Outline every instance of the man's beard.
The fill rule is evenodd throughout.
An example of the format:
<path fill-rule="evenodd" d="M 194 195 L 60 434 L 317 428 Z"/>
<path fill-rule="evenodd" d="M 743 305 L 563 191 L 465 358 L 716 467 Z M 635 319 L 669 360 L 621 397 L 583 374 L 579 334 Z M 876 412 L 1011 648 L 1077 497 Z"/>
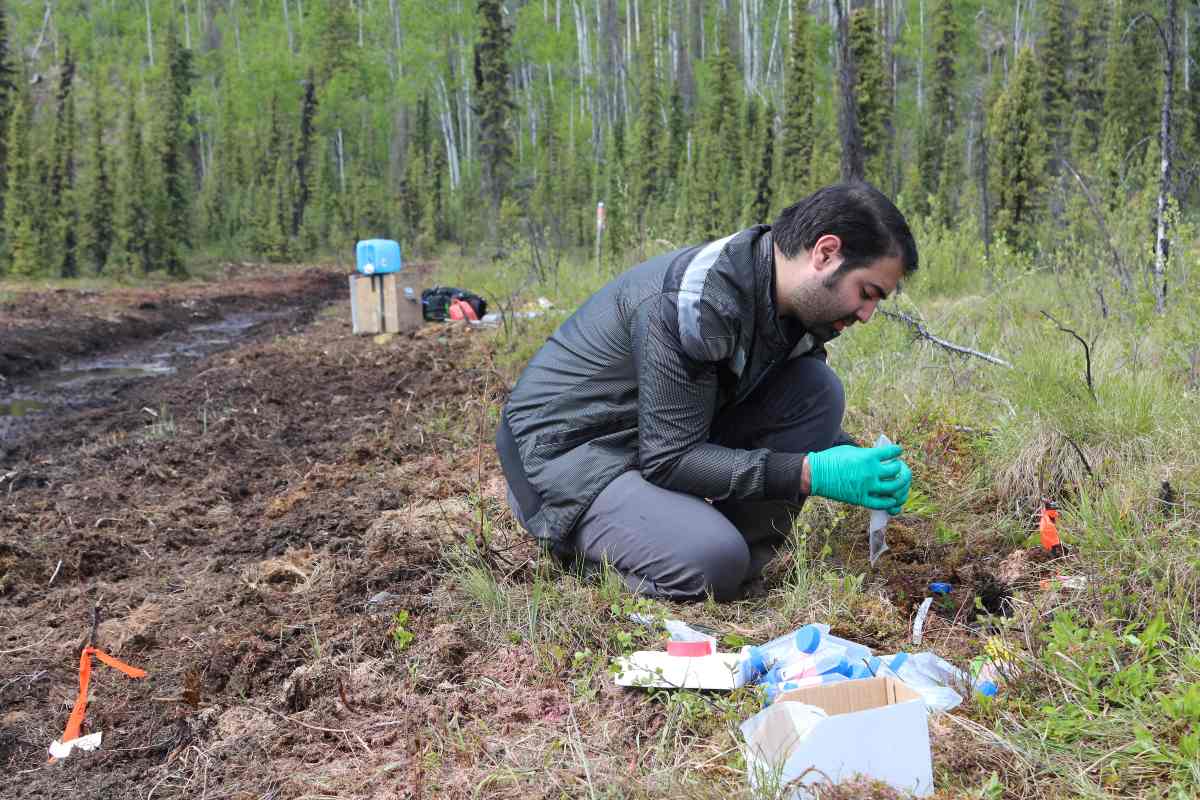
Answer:
<path fill-rule="evenodd" d="M 805 330 L 821 338 L 827 339 L 837 335 L 837 331 L 832 327 L 834 322 L 847 319 L 851 313 L 838 308 L 838 296 L 835 290 L 845 275 L 838 270 L 819 280 L 811 280 L 796 288 L 790 296 L 790 302 L 796 317 Z"/>

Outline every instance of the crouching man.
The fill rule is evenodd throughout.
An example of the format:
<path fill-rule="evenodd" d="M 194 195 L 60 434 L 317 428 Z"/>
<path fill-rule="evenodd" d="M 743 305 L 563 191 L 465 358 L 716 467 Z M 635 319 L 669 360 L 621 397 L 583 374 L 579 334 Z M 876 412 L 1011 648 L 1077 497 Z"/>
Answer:
<path fill-rule="evenodd" d="M 875 309 L 918 264 L 916 245 L 904 217 L 884 195 L 865 183 L 825 187 L 783 211 L 773 226 L 758 225 L 719 240 L 656 257 L 625 272 L 596 293 L 550 337 L 522 373 L 501 416 L 496 442 L 516 520 L 558 555 L 612 564 L 631 590 L 654 597 L 735 599 L 768 561 L 790 527 L 790 514 L 811 494 L 897 514 L 907 497 L 912 476 L 898 446 L 860 448 L 843 432 L 844 390 L 827 363 L 824 344 L 852 324 L 869 321 Z"/>

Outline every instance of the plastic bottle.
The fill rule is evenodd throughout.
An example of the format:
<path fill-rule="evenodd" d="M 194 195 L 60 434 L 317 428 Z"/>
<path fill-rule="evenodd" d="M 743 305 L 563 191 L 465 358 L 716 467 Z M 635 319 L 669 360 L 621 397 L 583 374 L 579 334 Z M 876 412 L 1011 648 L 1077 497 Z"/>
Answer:
<path fill-rule="evenodd" d="M 969 684 L 966 675 L 959 669 L 932 653 L 924 652 L 915 654 L 901 653 L 872 660 L 869 665 L 876 676 L 893 676 L 921 695 L 930 710 L 947 711 L 960 705 L 963 699 L 951 686 Z"/>
<path fill-rule="evenodd" d="M 764 677 L 765 681 L 781 682 L 817 676 L 832 672 L 845 673 L 849 668 L 844 648 L 834 645 L 820 647 L 813 654 L 798 655 L 777 664 L 769 670 Z"/>
<path fill-rule="evenodd" d="M 809 624 L 797 630 L 759 646 L 747 646 L 742 649 L 741 666 L 743 682 L 747 684 L 759 682 L 772 667 L 813 653 L 817 651 L 827 630 L 823 631 L 821 626 Z"/>

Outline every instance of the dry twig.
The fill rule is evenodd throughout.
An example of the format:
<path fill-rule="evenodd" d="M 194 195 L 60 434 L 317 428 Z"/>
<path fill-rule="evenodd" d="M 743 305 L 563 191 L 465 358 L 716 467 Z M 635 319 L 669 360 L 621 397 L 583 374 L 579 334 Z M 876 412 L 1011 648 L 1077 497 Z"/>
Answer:
<path fill-rule="evenodd" d="M 930 333 L 921 322 L 906 314 L 884 309 L 877 310 L 887 318 L 905 323 L 912 329 L 917 338 L 922 338 L 950 351 L 963 355 L 970 355 L 998 365 L 1011 368 L 1010 363 L 998 357 L 963 346 L 955 344 Z"/>
<path fill-rule="evenodd" d="M 1075 331 L 1065 327 L 1056 319 L 1044 310 L 1040 313 L 1056 325 L 1060 331 L 1067 333 L 1076 339 L 1083 346 L 1086 365 L 1086 382 L 1088 390 L 1093 400 L 1097 399 L 1093 383 L 1091 353 L 1091 347 L 1088 342 Z"/>

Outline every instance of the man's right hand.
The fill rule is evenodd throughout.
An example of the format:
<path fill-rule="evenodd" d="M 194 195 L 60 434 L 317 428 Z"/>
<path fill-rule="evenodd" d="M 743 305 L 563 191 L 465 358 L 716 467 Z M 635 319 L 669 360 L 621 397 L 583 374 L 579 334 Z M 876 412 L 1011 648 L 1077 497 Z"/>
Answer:
<path fill-rule="evenodd" d="M 811 473 L 811 494 L 876 510 L 887 510 L 893 515 L 898 513 L 907 499 L 911 483 L 911 471 L 901 458 L 904 449 L 897 445 L 865 448 L 848 445 L 844 445 L 807 454 L 807 465 Z"/>

